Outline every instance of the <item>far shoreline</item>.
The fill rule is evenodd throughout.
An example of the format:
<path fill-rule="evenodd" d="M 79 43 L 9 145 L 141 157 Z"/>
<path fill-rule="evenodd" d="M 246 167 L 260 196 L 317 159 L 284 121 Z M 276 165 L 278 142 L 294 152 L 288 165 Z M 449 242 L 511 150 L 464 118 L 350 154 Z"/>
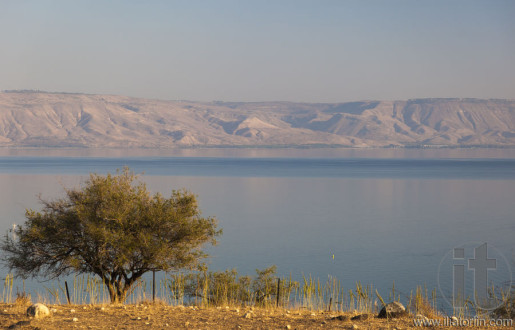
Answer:
<path fill-rule="evenodd" d="M 310 147 L 302 146 L 284 146 L 280 147 L 260 146 L 208 146 L 167 148 L 105 147 L 14 147 L 0 146 L 0 157 L 91 157 L 112 158 L 135 157 L 198 157 L 231 158 L 460 158 L 468 158 L 472 159 L 479 158 L 506 159 L 515 158 L 515 147 L 500 146 L 494 147 L 424 147 L 349 147 L 323 146 Z"/>

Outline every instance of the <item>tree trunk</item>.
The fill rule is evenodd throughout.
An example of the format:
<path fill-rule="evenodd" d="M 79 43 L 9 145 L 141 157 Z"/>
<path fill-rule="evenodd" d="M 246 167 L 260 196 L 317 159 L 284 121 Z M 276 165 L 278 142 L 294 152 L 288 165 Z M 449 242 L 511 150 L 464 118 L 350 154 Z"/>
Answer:
<path fill-rule="evenodd" d="M 122 303 L 125 301 L 127 292 L 129 288 L 120 281 L 118 282 L 113 281 L 113 282 L 106 283 L 110 297 L 111 303 L 113 304 L 117 304 Z"/>

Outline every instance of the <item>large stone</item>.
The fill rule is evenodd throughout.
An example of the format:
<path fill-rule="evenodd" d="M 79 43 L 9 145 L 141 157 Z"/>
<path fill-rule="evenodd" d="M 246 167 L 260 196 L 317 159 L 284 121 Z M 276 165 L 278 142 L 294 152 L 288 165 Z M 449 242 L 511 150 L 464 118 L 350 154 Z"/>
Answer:
<path fill-rule="evenodd" d="M 46 305 L 39 303 L 38 303 L 31 305 L 27 310 L 27 316 L 33 317 L 36 318 L 42 318 L 50 315 L 50 312 Z"/>
<path fill-rule="evenodd" d="M 405 307 L 399 302 L 391 302 L 382 308 L 378 315 L 378 318 L 394 318 L 403 316 L 407 314 Z"/>

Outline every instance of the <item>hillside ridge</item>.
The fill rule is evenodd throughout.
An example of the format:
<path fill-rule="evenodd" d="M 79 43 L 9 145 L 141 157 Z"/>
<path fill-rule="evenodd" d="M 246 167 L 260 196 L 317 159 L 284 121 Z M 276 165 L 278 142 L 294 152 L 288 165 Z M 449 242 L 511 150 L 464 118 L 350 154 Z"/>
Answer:
<path fill-rule="evenodd" d="M 167 101 L 120 96 L 71 93 L 53 93 L 34 91 L 8 91 L 0 93 L 0 147 L 129 147 L 162 148 L 208 146 L 309 146 L 330 145 L 348 147 L 378 147 L 447 146 L 456 147 L 479 146 L 515 147 L 515 100 L 493 99 L 417 99 L 401 101 L 368 101 L 336 103 L 254 102 L 219 102 Z"/>

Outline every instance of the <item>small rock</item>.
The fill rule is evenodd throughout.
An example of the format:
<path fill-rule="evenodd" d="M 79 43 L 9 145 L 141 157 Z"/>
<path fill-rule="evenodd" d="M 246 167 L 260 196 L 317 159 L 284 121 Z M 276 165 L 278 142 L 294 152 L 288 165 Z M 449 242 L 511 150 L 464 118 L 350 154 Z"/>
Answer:
<path fill-rule="evenodd" d="M 239 313 L 239 309 L 235 309 L 235 312 L 238 313 Z"/>
<path fill-rule="evenodd" d="M 85 306 L 84 305 L 83 310 L 86 310 L 88 308 Z"/>
<path fill-rule="evenodd" d="M 136 320 L 141 320 L 141 317 L 137 317 Z"/>
<path fill-rule="evenodd" d="M 315 313 L 311 313 L 310 316 L 316 316 L 316 314 Z"/>
<path fill-rule="evenodd" d="M 4 309 L 3 312 L 6 313 L 8 312 L 7 309 Z"/>
<path fill-rule="evenodd" d="M 370 314 L 359 314 L 361 315 L 357 315 L 353 317 L 351 317 L 351 320 L 357 321 L 361 321 L 366 320 L 370 318 Z"/>
<path fill-rule="evenodd" d="M 394 302 L 390 303 L 383 307 L 379 313 L 377 317 L 380 318 L 394 318 L 406 315 L 407 313 L 404 306 L 399 302 Z"/>
<path fill-rule="evenodd" d="M 27 316 L 33 317 L 36 318 L 42 318 L 47 316 L 50 315 L 50 311 L 49 311 L 48 307 L 43 304 L 39 303 L 38 303 L 31 305 L 27 310 Z"/>
<path fill-rule="evenodd" d="M 352 324 L 351 329 L 359 329 L 359 328 L 356 324 Z"/>
<path fill-rule="evenodd" d="M 53 314 L 57 313 L 59 311 L 55 308 L 51 308 L 53 309 L 50 309 L 50 312 Z"/>
<path fill-rule="evenodd" d="M 13 324 L 6 329 L 19 329 L 26 326 L 30 326 L 30 321 L 20 321 L 14 324 Z"/>
<path fill-rule="evenodd" d="M 167 327 L 170 325 L 167 323 L 164 325 Z"/>
<path fill-rule="evenodd" d="M 71 320 L 74 322 L 78 322 L 79 321 L 78 318 L 76 318 L 76 317 Z"/>
<path fill-rule="evenodd" d="M 287 324 L 289 325 L 286 325 L 286 329 L 291 329 L 291 325 Z"/>
<path fill-rule="evenodd" d="M 250 312 L 246 312 L 248 313 L 245 313 L 243 317 L 247 319 L 249 319 L 253 316 L 252 315 Z"/>
<path fill-rule="evenodd" d="M 70 313 L 74 313 L 77 311 L 75 309 L 71 309 L 70 312 Z"/>

